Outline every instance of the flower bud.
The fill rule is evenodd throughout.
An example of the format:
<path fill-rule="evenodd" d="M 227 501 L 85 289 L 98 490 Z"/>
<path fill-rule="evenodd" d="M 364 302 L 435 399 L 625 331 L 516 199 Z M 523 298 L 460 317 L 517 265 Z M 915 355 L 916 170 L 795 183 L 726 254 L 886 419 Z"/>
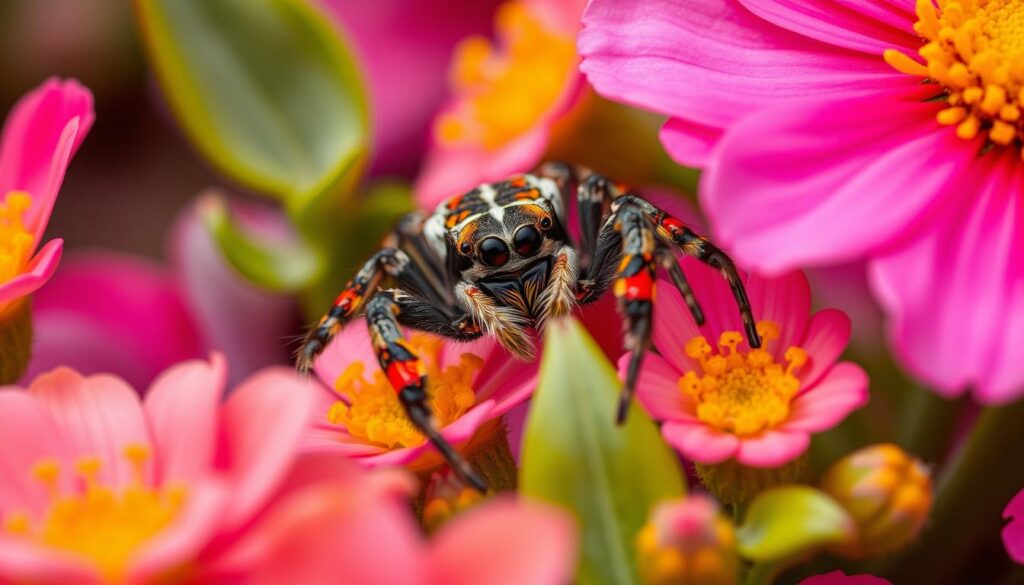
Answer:
<path fill-rule="evenodd" d="M 647 585 L 669 585 L 679 583 L 709 585 L 728 585 L 736 582 L 738 566 L 734 529 L 730 521 L 722 515 L 716 502 L 708 496 L 694 495 L 680 500 L 662 503 L 654 508 L 649 522 L 640 532 L 637 539 L 639 572 L 643 583 Z"/>
<path fill-rule="evenodd" d="M 474 489 L 466 486 L 448 466 L 432 474 L 425 492 L 425 496 L 423 512 L 423 524 L 427 531 L 431 533 L 454 516 L 482 501 L 484 496 Z"/>
<path fill-rule="evenodd" d="M 857 524 L 857 538 L 853 544 L 842 547 L 838 552 L 854 557 L 870 556 L 892 552 L 908 544 L 917 536 L 929 514 L 932 503 L 932 488 L 929 470 L 923 463 L 892 444 L 880 444 L 861 449 L 841 459 L 830 468 L 823 479 L 822 488 L 848 511 Z"/>

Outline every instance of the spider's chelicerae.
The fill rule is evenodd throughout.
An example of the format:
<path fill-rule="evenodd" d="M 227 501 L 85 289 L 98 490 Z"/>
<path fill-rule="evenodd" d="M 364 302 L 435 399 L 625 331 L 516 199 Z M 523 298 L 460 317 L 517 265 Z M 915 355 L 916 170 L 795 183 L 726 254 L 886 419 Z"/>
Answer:
<path fill-rule="evenodd" d="M 381 366 L 411 420 L 437 448 L 463 480 L 484 492 L 486 485 L 465 460 L 439 433 L 427 402 L 425 368 L 402 334 L 399 325 L 465 342 L 490 334 L 508 351 L 525 360 L 533 359 L 534 351 L 530 328 L 540 329 L 548 319 L 571 313 L 575 305 L 594 302 L 612 288 L 626 325 L 625 339 L 631 358 L 618 409 L 619 423 L 625 419 L 644 352 L 650 347 L 656 267 L 662 266 L 680 291 L 698 325 L 704 316 L 672 250 L 679 250 L 718 269 L 731 286 L 751 348 L 761 346 L 747 296 L 733 262 L 725 253 L 670 215 L 637 195 L 623 193 L 617 184 L 584 168 L 549 162 L 532 174 L 519 175 L 498 183 L 486 184 L 442 202 L 429 217 L 415 212 L 403 218 L 394 232 L 348 283 L 328 311 L 306 337 L 298 355 L 298 369 L 307 372 L 331 339 L 364 307 L 373 345 Z M 575 243 L 565 228 L 567 196 L 576 189 L 581 240 Z M 381 289 L 385 277 L 390 277 L 398 288 Z"/>

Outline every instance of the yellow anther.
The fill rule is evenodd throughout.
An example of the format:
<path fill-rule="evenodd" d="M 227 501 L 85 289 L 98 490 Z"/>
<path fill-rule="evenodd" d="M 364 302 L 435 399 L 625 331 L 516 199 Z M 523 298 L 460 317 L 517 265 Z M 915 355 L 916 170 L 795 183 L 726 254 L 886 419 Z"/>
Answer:
<path fill-rule="evenodd" d="M 990 139 L 994 142 L 1001 145 L 1008 145 L 1016 138 L 1017 134 L 1016 128 L 1010 124 L 1000 120 L 996 120 L 993 124 L 989 134 Z"/>
<path fill-rule="evenodd" d="M 927 70 L 926 66 L 914 60 L 902 52 L 892 49 L 888 49 L 883 52 L 883 57 L 886 62 L 895 69 L 908 75 L 923 76 L 927 76 Z"/>
<path fill-rule="evenodd" d="M 51 458 L 44 458 L 33 465 L 31 472 L 34 477 L 46 486 L 53 496 L 57 493 L 59 477 L 60 477 L 60 466 L 58 460 Z"/>
<path fill-rule="evenodd" d="M 139 444 L 132 444 L 125 447 L 124 452 L 124 456 L 132 465 L 135 481 L 140 484 L 143 483 L 145 475 L 145 465 L 150 456 L 150 450 L 147 446 Z"/>
<path fill-rule="evenodd" d="M 92 487 L 96 485 L 98 475 L 102 467 L 102 461 L 97 457 L 86 457 L 76 462 L 74 467 L 76 473 L 84 479 L 87 487 Z"/>
<path fill-rule="evenodd" d="M 943 125 L 952 125 L 960 123 L 966 116 L 967 110 L 961 107 L 951 107 L 940 111 L 937 115 L 938 122 Z"/>
<path fill-rule="evenodd" d="M 712 348 L 705 338 L 702 336 L 692 338 L 684 345 L 684 350 L 687 356 L 693 359 L 703 359 L 703 357 L 711 353 Z"/>
<path fill-rule="evenodd" d="M 32 199 L 27 193 L 19 191 L 8 192 L 0 206 L 0 284 L 13 278 L 23 271 L 31 256 L 34 238 L 25 225 L 25 214 L 31 207 Z"/>
<path fill-rule="evenodd" d="M 765 341 L 771 341 L 779 338 L 780 334 L 780 328 L 776 323 L 769 321 L 761 321 L 756 324 L 756 329 L 760 337 Z"/>
<path fill-rule="evenodd" d="M 957 126 L 956 134 L 959 138 L 966 139 L 971 139 L 977 136 L 981 125 L 981 121 L 978 117 L 971 115 Z"/>

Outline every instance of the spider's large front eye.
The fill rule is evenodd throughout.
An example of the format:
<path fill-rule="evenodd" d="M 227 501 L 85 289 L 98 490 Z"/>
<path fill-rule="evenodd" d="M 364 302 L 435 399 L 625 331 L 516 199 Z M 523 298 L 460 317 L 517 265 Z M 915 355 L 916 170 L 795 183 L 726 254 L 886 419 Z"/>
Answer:
<path fill-rule="evenodd" d="M 483 262 L 490 266 L 495 267 L 502 266 L 509 260 L 510 252 L 508 246 L 501 239 L 494 237 L 487 237 L 479 244 L 480 255 Z"/>
<path fill-rule="evenodd" d="M 518 254 L 524 257 L 529 257 L 536 253 L 540 247 L 542 242 L 542 237 L 539 231 L 533 226 L 527 225 L 518 229 L 514 235 L 513 240 L 513 244 Z"/>

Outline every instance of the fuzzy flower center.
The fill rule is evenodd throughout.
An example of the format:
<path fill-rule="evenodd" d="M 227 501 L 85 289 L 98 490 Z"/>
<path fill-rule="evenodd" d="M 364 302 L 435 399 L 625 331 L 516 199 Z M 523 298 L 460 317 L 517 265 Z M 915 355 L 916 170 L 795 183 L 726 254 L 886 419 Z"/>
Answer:
<path fill-rule="evenodd" d="M 561 96 L 567 79 L 576 66 L 574 37 L 551 29 L 522 2 L 510 2 L 501 6 L 496 15 L 497 47 L 484 37 L 473 36 L 463 41 L 456 49 L 450 76 L 456 99 L 454 107 L 438 119 L 434 130 L 439 142 L 455 145 L 474 145 L 489 149 L 498 148 L 532 128 Z"/>
<path fill-rule="evenodd" d="M 24 224 L 24 215 L 31 206 L 32 200 L 27 193 L 16 191 L 7 194 L 0 206 L 0 283 L 7 282 L 22 272 L 30 257 L 32 250 L 33 236 L 26 228 Z"/>
<path fill-rule="evenodd" d="M 344 426 L 351 435 L 388 448 L 409 447 L 421 444 L 425 439 L 408 418 L 394 389 L 382 371 L 376 368 L 368 380 L 365 375 L 363 362 L 357 361 L 349 365 L 335 382 L 335 389 L 347 400 L 335 402 L 328 411 L 327 418 L 333 424 Z M 409 344 L 420 357 L 426 368 L 428 400 L 439 426 L 444 427 L 458 419 L 476 404 L 476 397 L 472 384 L 474 377 L 484 364 L 482 358 L 467 351 L 461 355 L 458 363 L 448 365 L 442 369 L 439 365 L 439 357 L 444 343 L 437 338 L 421 334 L 412 334 Z"/>
<path fill-rule="evenodd" d="M 887 50 L 883 57 L 896 69 L 909 74 L 923 76 L 946 87 L 948 107 L 937 114 L 938 122 L 944 125 L 956 125 L 957 136 L 964 139 L 972 139 L 984 132 L 992 143 L 1000 145 L 1020 145 L 1024 132 L 1024 122 L 1021 114 L 1024 107 L 1024 0 L 937 0 L 937 5 L 931 0 L 917 0 L 916 11 L 919 19 L 914 28 L 927 42 L 918 52 L 926 62 L 922 64 L 895 50 Z"/>
<path fill-rule="evenodd" d="M 753 435 L 788 419 L 790 403 L 800 389 L 800 380 L 794 372 L 808 361 L 807 353 L 801 348 L 792 345 L 784 354 L 785 366 L 775 363 L 774 358 L 767 348 L 779 335 L 778 324 L 762 320 L 756 327 L 764 343 L 762 348 L 751 350 L 738 348 L 745 337 L 738 331 L 725 331 L 720 335 L 717 353 L 703 336 L 694 337 L 685 346 L 686 355 L 699 362 L 702 373 L 688 371 L 677 382 L 682 392 L 697 402 L 696 413 L 700 420 L 720 430 L 743 436 Z"/>
<path fill-rule="evenodd" d="M 103 485 L 97 478 L 102 466 L 100 458 L 91 457 L 80 460 L 73 470 L 84 486 L 82 490 L 72 493 L 61 493 L 59 488 L 60 466 L 55 459 L 42 459 L 33 466 L 32 473 L 48 489 L 50 501 L 48 508 L 40 518 L 33 518 L 25 512 L 14 512 L 4 518 L 3 528 L 6 533 L 41 545 L 58 549 L 86 558 L 94 564 L 107 581 L 115 582 L 121 579 L 128 560 L 139 547 L 162 531 L 178 516 L 185 499 L 185 489 L 179 486 L 156 489 L 144 484 L 143 468 L 149 456 L 148 447 L 133 444 L 125 449 L 124 455 L 134 469 L 134 480 L 125 487 L 118 489 Z"/>

